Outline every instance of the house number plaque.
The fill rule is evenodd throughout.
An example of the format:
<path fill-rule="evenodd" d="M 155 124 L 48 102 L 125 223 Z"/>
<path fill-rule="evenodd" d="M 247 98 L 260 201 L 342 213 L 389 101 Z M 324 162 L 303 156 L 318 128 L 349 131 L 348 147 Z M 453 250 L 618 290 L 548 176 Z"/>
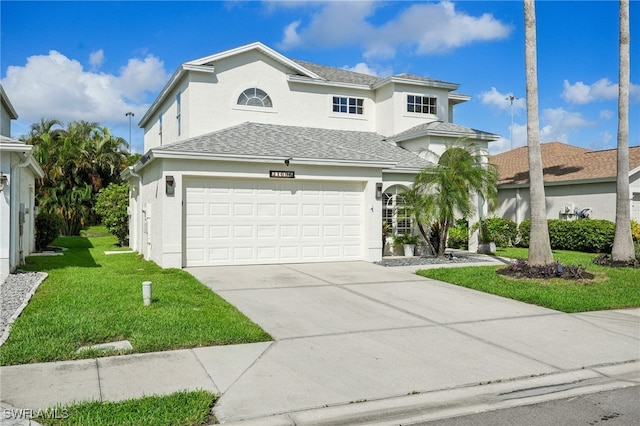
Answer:
<path fill-rule="evenodd" d="M 295 171 L 282 171 L 272 170 L 268 173 L 270 173 L 270 178 L 291 178 L 289 179 L 295 178 Z"/>

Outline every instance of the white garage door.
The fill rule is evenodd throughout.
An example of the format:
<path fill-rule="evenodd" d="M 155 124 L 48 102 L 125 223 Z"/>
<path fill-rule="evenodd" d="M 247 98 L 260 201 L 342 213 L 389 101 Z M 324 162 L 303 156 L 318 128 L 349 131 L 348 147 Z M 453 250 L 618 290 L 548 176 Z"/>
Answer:
<path fill-rule="evenodd" d="M 284 263 L 353 260 L 363 259 L 363 184 L 348 182 L 317 182 L 273 179 L 257 180 L 205 178 L 186 180 L 186 266 Z"/>

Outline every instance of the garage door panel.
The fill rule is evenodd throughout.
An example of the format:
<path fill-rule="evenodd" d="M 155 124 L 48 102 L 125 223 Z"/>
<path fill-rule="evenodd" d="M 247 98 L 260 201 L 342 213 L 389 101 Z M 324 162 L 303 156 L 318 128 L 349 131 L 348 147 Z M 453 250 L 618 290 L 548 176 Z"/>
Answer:
<path fill-rule="evenodd" d="M 265 263 L 306 262 L 329 260 L 351 260 L 362 259 L 364 254 L 362 223 L 363 205 L 362 184 L 344 182 L 326 183 L 299 181 L 204 179 L 186 179 L 186 266 Z"/>
<path fill-rule="evenodd" d="M 258 217 L 276 217 L 277 215 L 277 204 L 273 203 L 265 204 L 267 203 L 261 203 L 257 205 L 257 213 Z"/>

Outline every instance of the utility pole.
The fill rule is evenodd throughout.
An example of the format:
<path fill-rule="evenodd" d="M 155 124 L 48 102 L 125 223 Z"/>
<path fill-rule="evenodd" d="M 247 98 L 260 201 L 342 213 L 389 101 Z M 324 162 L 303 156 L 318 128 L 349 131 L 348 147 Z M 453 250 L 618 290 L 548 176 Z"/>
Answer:
<path fill-rule="evenodd" d="M 511 150 L 513 150 L 513 118 L 514 114 L 513 109 L 514 100 L 521 99 L 517 97 L 516 97 L 512 94 L 508 94 L 510 95 L 504 99 L 511 101 L 510 102 L 511 123 L 510 130 L 510 138 Z"/>
<path fill-rule="evenodd" d="M 128 112 L 125 114 L 129 119 L 129 155 L 131 155 L 132 149 L 132 144 L 131 137 L 132 139 L 131 126 L 131 121 L 134 114 L 133 112 Z"/>

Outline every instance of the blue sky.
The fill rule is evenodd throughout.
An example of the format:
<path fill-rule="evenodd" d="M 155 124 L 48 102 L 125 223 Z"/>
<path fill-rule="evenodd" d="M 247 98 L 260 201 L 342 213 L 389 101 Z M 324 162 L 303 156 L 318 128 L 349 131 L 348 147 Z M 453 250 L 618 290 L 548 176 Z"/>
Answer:
<path fill-rule="evenodd" d="M 455 123 L 502 135 L 503 139 L 492 144 L 491 151 L 495 153 L 526 144 L 523 6 L 521 1 L 468 1 L 446 2 L 376 1 L 325 2 L 287 1 L 89 1 L 38 2 L 1 0 L 0 5 L 0 80 L 20 117 L 12 126 L 12 135 L 17 138 L 42 117 L 56 117 L 66 123 L 75 120 L 96 121 L 111 128 L 116 135 L 129 139 L 128 111 L 133 111 L 133 151 L 142 151 L 143 132 L 136 124 L 180 63 L 259 40 L 288 57 L 385 76 L 406 72 L 461 84 L 458 92 L 472 96 L 472 100 L 455 108 Z M 618 1 L 542 1 L 537 1 L 539 98 L 541 142 L 558 141 L 593 149 L 615 148 L 617 135 Z M 631 38 L 630 145 L 640 145 L 640 71 L 636 66 L 640 57 L 640 1 L 630 1 Z M 513 137 L 511 141 L 511 112 L 505 96 L 515 94 Z"/>

